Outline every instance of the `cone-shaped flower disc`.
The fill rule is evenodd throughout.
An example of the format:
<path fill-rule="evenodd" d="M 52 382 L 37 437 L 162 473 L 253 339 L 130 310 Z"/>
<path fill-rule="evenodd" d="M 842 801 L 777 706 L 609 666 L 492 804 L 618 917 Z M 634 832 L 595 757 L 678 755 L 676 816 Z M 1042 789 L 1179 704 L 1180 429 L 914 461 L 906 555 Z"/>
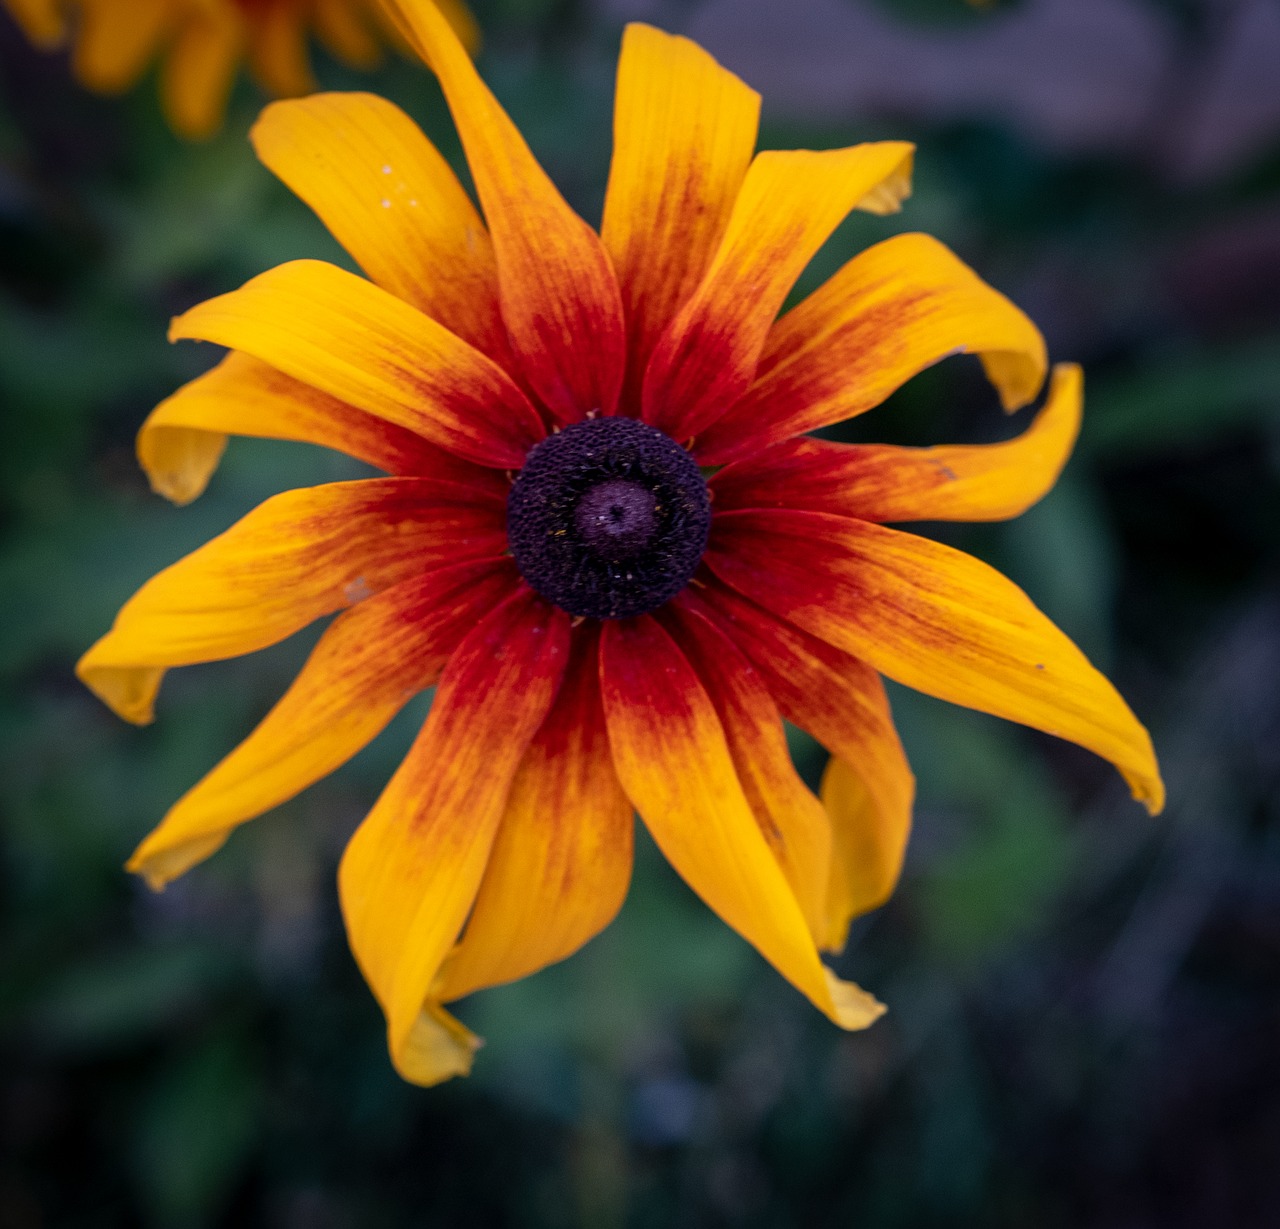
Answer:
<path fill-rule="evenodd" d="M 832 444 L 804 433 L 869 410 L 920 370 L 960 350 L 978 355 L 1007 411 L 1036 399 L 1048 373 L 1043 339 L 1026 316 L 929 237 L 903 234 L 863 252 L 785 316 L 777 315 L 798 274 L 849 210 L 893 211 L 908 194 L 912 147 L 901 143 L 754 154 L 758 96 L 693 44 L 638 24 L 626 30 L 618 72 L 614 160 L 599 234 L 568 208 L 430 0 L 397 0 L 399 30 L 439 75 L 471 168 L 479 211 L 426 137 L 392 104 L 368 95 L 327 95 L 270 105 L 251 135 L 263 161 L 311 205 L 367 274 L 367 280 L 314 261 L 284 265 L 177 318 L 171 335 L 228 346 L 223 363 L 161 403 L 142 428 L 138 453 L 155 489 L 181 504 L 201 494 L 231 433 L 322 443 L 382 468 L 389 476 L 281 494 L 144 586 L 78 666 L 81 679 L 126 719 L 148 721 L 166 668 L 251 652 L 338 611 L 294 684 L 251 735 L 174 806 L 129 864 L 157 889 L 215 850 L 235 827 L 294 795 L 359 751 L 417 691 L 438 688 L 417 741 L 345 852 L 339 886 L 352 949 L 387 1018 L 391 1056 L 404 1077 L 426 1085 L 469 1070 L 477 1040 L 443 1008 L 471 991 L 519 978 L 574 951 L 611 920 L 628 888 L 634 807 L 667 858 L 709 906 L 840 1027 L 866 1027 L 883 1008 L 824 967 L 818 953 L 842 947 L 850 920 L 892 892 L 907 839 L 914 790 L 880 677 L 1069 739 L 1110 760 L 1152 812 L 1164 797 L 1149 737 L 1113 688 L 1013 584 L 976 559 L 884 523 L 1015 517 L 1051 488 L 1077 437 L 1083 388 L 1078 367 L 1055 368 L 1041 410 L 1009 443 L 920 449 Z M 810 732 L 832 751 L 820 798 L 803 785 L 787 754 L 783 717 Z"/>

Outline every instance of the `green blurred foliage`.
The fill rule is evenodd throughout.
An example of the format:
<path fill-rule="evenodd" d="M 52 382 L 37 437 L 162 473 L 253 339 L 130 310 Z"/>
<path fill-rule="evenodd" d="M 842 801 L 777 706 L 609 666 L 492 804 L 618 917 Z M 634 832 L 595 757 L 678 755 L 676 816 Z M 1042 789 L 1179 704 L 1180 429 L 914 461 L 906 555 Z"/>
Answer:
<path fill-rule="evenodd" d="M 332 878 L 343 844 L 410 741 L 426 697 L 342 772 L 233 837 L 217 857 L 156 897 L 126 877 L 120 864 L 170 803 L 243 736 L 286 686 L 312 639 L 170 677 L 153 727 L 125 727 L 78 687 L 70 668 L 139 583 L 279 489 L 359 474 L 353 462 L 313 449 L 235 440 L 206 497 L 180 511 L 151 496 L 132 459 L 132 435 L 150 407 L 213 360 L 203 347 L 166 345 L 167 317 L 280 261 L 306 255 L 347 262 L 323 228 L 255 163 L 244 137 L 258 100 L 241 86 L 225 132 L 209 145 L 184 147 L 163 128 L 150 85 L 119 101 L 88 98 L 0 24 L 0 983 L 0 1226 L 666 1226 L 1261 1226 L 1277 1220 L 1280 864 L 1276 806 L 1280 761 L 1280 311 L 1266 264 L 1188 296 L 1171 273 L 1183 252 L 1245 212 L 1280 209 L 1280 148 L 1215 183 L 1180 189 L 1144 160 L 1061 153 L 993 122 L 790 119 L 766 101 L 765 145 L 821 147 L 890 134 L 920 143 L 916 195 L 899 218 L 853 217 L 822 251 L 796 293 L 805 293 L 866 244 L 905 228 L 935 232 L 1043 322 L 1054 356 L 1086 363 L 1088 412 L 1079 452 L 1051 497 L 1009 526 L 923 528 L 1002 567 L 1108 671 L 1153 729 L 1172 788 L 1170 816 L 1147 821 L 1101 764 L 1073 748 L 895 689 L 892 699 L 921 789 L 904 886 L 887 907 L 859 923 L 838 968 L 882 996 L 891 1013 L 866 1034 L 841 1036 L 699 904 L 641 835 L 632 895 L 615 926 L 564 965 L 462 1004 L 461 1015 L 488 1039 L 472 1079 L 425 1093 L 399 1083 L 387 1064 L 380 1016 L 345 947 Z M 562 0 L 496 0 L 484 6 L 487 75 L 570 200 L 594 221 L 603 198 L 616 24 L 594 6 Z M 994 440 L 1023 426 L 1002 420 L 974 362 L 957 359 L 923 375 L 839 437 L 914 443 Z M 371 81 L 321 63 L 326 86 L 378 89 L 408 109 L 457 163 L 457 142 L 430 76 L 396 60 Z M 1002 10 L 939 0 L 881 0 L 905 19 L 978 29 Z M 816 785 L 824 752 L 790 730 L 800 770 Z M 1190 1 L 1158 6 L 1194 36 L 1200 9 Z"/>

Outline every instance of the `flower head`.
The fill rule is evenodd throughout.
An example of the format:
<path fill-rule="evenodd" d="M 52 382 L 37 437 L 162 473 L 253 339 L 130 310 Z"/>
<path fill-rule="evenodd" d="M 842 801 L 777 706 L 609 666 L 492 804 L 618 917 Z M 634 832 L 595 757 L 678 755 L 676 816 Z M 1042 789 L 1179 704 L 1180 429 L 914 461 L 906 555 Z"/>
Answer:
<path fill-rule="evenodd" d="M 1152 811 L 1163 796 L 1149 737 L 1113 688 L 1011 582 L 973 558 L 884 522 L 1013 517 L 1051 487 L 1074 442 L 1082 407 L 1079 369 L 1057 368 L 1043 408 L 1021 437 L 995 446 L 916 449 L 834 444 L 804 433 L 870 409 L 919 370 L 961 349 L 979 354 L 1007 410 L 1035 399 L 1047 374 L 1044 345 L 1032 322 L 933 239 L 909 233 L 872 246 L 781 319 L 777 315 L 798 274 L 849 210 L 893 211 L 907 194 L 912 147 L 898 142 L 754 154 L 759 97 L 692 43 L 637 24 L 627 29 L 619 62 L 614 155 L 600 234 L 572 213 L 480 78 L 448 25 L 425 0 L 399 0 L 404 30 L 438 74 L 462 138 L 484 219 L 425 136 L 392 104 L 370 95 L 326 95 L 270 105 L 251 135 L 264 162 L 317 211 L 368 277 L 309 260 L 281 266 L 175 319 L 170 336 L 222 343 L 232 353 L 156 409 L 140 432 L 139 454 L 155 488 L 180 503 L 200 494 L 230 433 L 325 443 L 384 469 L 390 476 L 282 493 L 143 587 L 78 667 L 81 678 L 123 717 L 147 722 L 165 669 L 253 651 L 339 610 L 291 689 L 246 741 L 174 806 L 129 864 L 157 888 L 215 850 L 235 826 L 294 795 L 365 746 L 415 692 L 436 684 L 436 698 L 416 743 L 345 851 L 339 886 L 352 948 L 386 1015 L 391 1056 L 406 1078 L 428 1084 L 469 1069 L 476 1040 L 443 1006 L 479 988 L 513 980 L 571 953 L 613 918 L 629 882 L 634 807 L 668 859 L 706 903 L 839 1026 L 866 1027 L 882 1006 L 823 966 L 818 951 L 842 947 L 850 920 L 893 890 L 907 836 L 914 788 L 879 676 L 1070 739 L 1111 760 Z M 782 718 L 812 732 L 833 754 L 818 798 L 800 781 L 787 753 Z"/>
<path fill-rule="evenodd" d="M 238 64 L 243 60 L 266 93 L 276 97 L 302 96 L 315 90 L 306 44 L 313 32 L 332 55 L 354 68 L 369 69 L 378 63 L 384 42 L 403 42 L 378 0 L 0 0 L 35 45 L 51 50 L 70 40 L 74 73 L 84 87 L 106 95 L 123 92 L 135 85 L 153 62 L 159 59 L 161 99 L 168 121 L 178 134 L 194 139 L 210 136 L 221 124 L 227 98 Z M 473 49 L 478 41 L 478 28 L 462 0 L 436 0 L 464 41 Z"/>

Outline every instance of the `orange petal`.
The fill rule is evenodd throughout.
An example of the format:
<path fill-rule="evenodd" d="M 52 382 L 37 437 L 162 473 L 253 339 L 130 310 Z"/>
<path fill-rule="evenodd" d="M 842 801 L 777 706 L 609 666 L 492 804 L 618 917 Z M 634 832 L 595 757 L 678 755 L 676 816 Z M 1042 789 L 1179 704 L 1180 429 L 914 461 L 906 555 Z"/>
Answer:
<path fill-rule="evenodd" d="M 520 763 L 473 910 L 461 942 L 445 964 L 434 992 L 445 1002 L 478 989 L 515 980 L 571 954 L 610 923 L 625 898 L 632 865 L 633 812 L 614 772 L 599 697 L 597 631 L 589 624 L 575 634 L 569 665 L 557 700 Z"/>
<path fill-rule="evenodd" d="M 334 57 L 353 68 L 368 70 L 376 67 L 381 58 L 381 46 L 365 20 L 371 14 L 347 0 L 314 0 L 314 20 L 317 37 Z"/>
<path fill-rule="evenodd" d="M 241 655 L 280 641 L 311 622 L 429 568 L 500 554 L 506 549 L 505 526 L 491 504 L 473 503 L 469 489 L 423 479 L 389 478 L 340 483 L 286 492 L 265 502 L 223 534 L 149 580 L 121 609 L 110 632 L 93 646 L 77 664 L 77 676 L 120 716 L 140 724 L 151 721 L 154 701 L 165 668 Z"/>
<path fill-rule="evenodd" d="M 202 5 L 184 9 L 181 25 L 167 48 L 161 72 L 161 99 L 166 118 L 178 134 L 192 140 L 205 139 L 221 126 L 227 100 L 242 51 L 245 29 L 240 14 L 234 7 Z"/>
<path fill-rule="evenodd" d="M 63 42 L 66 32 L 66 24 L 59 0 L 5 0 L 5 6 L 30 41 L 36 46 L 46 50 L 55 48 Z"/>
<path fill-rule="evenodd" d="M 884 1012 L 877 1000 L 851 984 L 838 981 L 821 963 L 801 907 L 767 843 L 740 784 L 725 734 L 709 696 L 679 648 L 652 617 L 604 623 L 601 644 L 601 684 L 610 744 L 620 780 L 667 859 L 713 911 L 748 941 L 823 1012 L 844 1028 L 864 1028 Z"/>
<path fill-rule="evenodd" d="M 312 208 L 374 282 L 423 312 L 501 364 L 509 353 L 499 309 L 497 275 L 491 241 L 480 217 L 449 165 L 411 119 L 392 103 L 374 95 L 330 93 L 268 105 L 249 134 L 261 161 Z"/>
<path fill-rule="evenodd" d="M 678 310 L 700 282 L 722 238 L 754 150 L 761 97 L 689 39 L 672 36 L 646 25 L 630 24 L 625 31 L 618 66 L 614 118 L 614 150 L 600 231 L 616 272 L 627 322 L 629 399 L 635 397 L 653 347 Z"/>
<path fill-rule="evenodd" d="M 307 34 L 303 7 L 299 0 L 272 0 L 271 3 L 246 5 L 250 70 L 265 92 L 276 97 L 300 96 L 313 92 L 316 86 L 307 51 Z"/>
<path fill-rule="evenodd" d="M 681 442 L 697 435 L 741 397 L 752 384 L 765 340 L 788 292 L 813 255 L 853 207 L 883 212 L 895 209 L 908 192 L 912 145 L 888 142 L 827 151 L 765 151 L 756 156 L 747 173 L 723 238 L 704 279 L 657 344 L 644 379 L 643 418 Z"/>
<path fill-rule="evenodd" d="M 1021 437 L 991 445 L 920 448 L 841 444 L 802 437 L 789 440 L 721 470 L 710 480 L 717 510 L 787 508 L 824 512 L 874 521 L 944 520 L 993 521 L 1018 516 L 1050 491 L 1070 455 L 1079 431 L 1082 403 L 1082 375 L 1078 365 L 1057 365 L 1045 406 Z"/>
<path fill-rule="evenodd" d="M 247 738 L 171 808 L 157 828 L 142 842 L 127 867 L 142 876 L 157 890 L 221 847 L 234 827 L 284 802 L 340 766 L 373 739 L 413 696 L 431 685 L 466 632 L 515 587 L 518 579 L 508 561 L 484 560 L 441 569 L 399 583 L 339 616 L 323 635 L 293 685 Z"/>
<path fill-rule="evenodd" d="M 978 560 L 941 544 L 863 521 L 810 511 L 727 512 L 716 517 L 707 562 L 722 579 L 770 610 L 865 661 L 885 675 L 927 694 L 1019 722 L 1080 744 L 1113 763 L 1153 814 L 1163 808 L 1164 792 L 1149 736 L 1113 687 L 1011 581 Z"/>
<path fill-rule="evenodd" d="M 832 855 L 831 827 L 822 804 L 801 781 L 793 766 L 779 712 L 763 680 L 730 638 L 695 603 L 677 599 L 664 609 L 662 620 L 698 676 L 716 709 L 740 784 L 763 835 L 803 911 L 815 940 L 821 941 L 826 931 L 826 907 Z"/>
<path fill-rule="evenodd" d="M 797 434 L 863 413 L 877 405 L 913 375 L 951 354 L 978 353 L 1006 408 L 1011 411 L 1033 400 L 1042 385 L 1047 365 L 1044 342 L 1034 324 L 1007 299 L 985 283 L 937 241 L 926 235 L 908 234 L 891 238 L 861 253 L 775 325 L 761 355 L 755 382 L 743 398 L 698 440 L 697 455 L 704 464 L 723 464 Z"/>
<path fill-rule="evenodd" d="M 72 67 L 77 78 L 85 87 L 99 92 L 116 93 L 129 89 L 143 73 L 165 37 L 174 11 L 170 0 L 133 0 L 126 9 L 116 0 L 79 0 L 79 18 L 72 57 Z"/>
<path fill-rule="evenodd" d="M 322 262 L 304 260 L 286 263 L 256 277 L 238 290 L 201 303 L 173 321 L 169 338 L 212 341 L 253 355 L 296 379 L 478 463 L 500 468 L 522 466 L 525 453 L 544 434 L 540 418 L 503 369 L 427 316 L 362 278 Z"/>
<path fill-rule="evenodd" d="M 618 288 L 605 249 L 596 233 L 572 211 L 533 156 L 518 131 L 477 73 L 462 44 L 430 0 L 386 0 L 439 78 L 463 145 L 496 252 L 503 316 L 524 379 L 555 417 L 571 422 L 593 411 L 612 413 L 617 403 L 625 360 L 625 332 Z"/>
<path fill-rule="evenodd" d="M 431 1084 L 465 1069 L 472 1043 L 464 1032 L 452 1033 L 436 1011 L 431 987 L 475 900 L 518 766 L 553 703 L 569 653 L 569 617 L 524 589 L 490 614 L 464 640 L 445 669 L 427 722 L 404 762 L 347 847 L 339 872 L 341 900 L 352 949 L 387 1018 L 389 1049 L 399 1072 L 412 1083 Z"/>
<path fill-rule="evenodd" d="M 677 600 L 713 617 L 757 668 L 784 717 L 816 738 L 833 753 L 823 783 L 823 799 L 833 828 L 834 854 L 821 948 L 834 951 L 844 947 L 851 919 L 881 905 L 891 895 L 900 873 L 910 832 L 915 783 L 893 721 L 883 683 L 875 671 L 857 659 L 783 621 L 708 576 L 704 582 Z"/>
<path fill-rule="evenodd" d="M 181 506 L 202 494 L 223 453 L 228 434 L 305 442 L 335 449 L 393 474 L 432 477 L 474 486 L 477 496 L 488 494 L 493 500 L 505 500 L 509 484 L 501 472 L 475 465 L 434 446 L 415 433 L 369 415 L 288 376 L 248 355 L 233 351 L 218 366 L 194 380 L 157 406 L 141 427 L 137 442 L 138 458 L 155 491 Z"/>

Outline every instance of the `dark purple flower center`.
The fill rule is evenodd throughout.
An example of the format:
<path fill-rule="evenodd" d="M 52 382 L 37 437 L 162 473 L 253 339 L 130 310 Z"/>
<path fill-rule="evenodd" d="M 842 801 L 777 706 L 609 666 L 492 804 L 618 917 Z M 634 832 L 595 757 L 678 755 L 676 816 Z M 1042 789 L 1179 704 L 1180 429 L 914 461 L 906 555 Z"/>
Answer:
<path fill-rule="evenodd" d="M 524 579 L 542 596 L 571 614 L 597 618 L 626 618 L 656 609 L 684 588 L 695 571 L 707 544 L 711 518 L 708 488 L 694 457 L 663 433 L 634 419 L 609 417 L 576 422 L 532 448 L 508 495 L 507 528 L 512 555 Z"/>

